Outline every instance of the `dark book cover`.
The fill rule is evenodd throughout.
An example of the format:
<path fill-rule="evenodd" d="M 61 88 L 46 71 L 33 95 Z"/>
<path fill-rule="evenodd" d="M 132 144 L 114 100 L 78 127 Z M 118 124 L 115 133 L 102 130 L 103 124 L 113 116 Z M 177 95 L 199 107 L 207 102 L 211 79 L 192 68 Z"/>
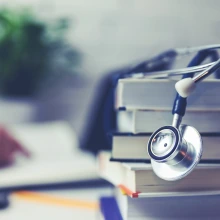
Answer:
<path fill-rule="evenodd" d="M 103 215 L 105 220 L 123 220 L 123 219 L 120 212 L 119 208 L 116 201 L 114 197 L 101 197 L 100 200 L 100 209 Z"/>

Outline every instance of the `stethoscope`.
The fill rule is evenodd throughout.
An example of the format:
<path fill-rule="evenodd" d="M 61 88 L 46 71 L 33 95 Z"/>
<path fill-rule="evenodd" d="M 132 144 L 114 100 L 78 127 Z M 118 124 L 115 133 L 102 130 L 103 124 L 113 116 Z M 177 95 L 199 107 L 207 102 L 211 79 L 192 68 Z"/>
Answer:
<path fill-rule="evenodd" d="M 192 53 L 202 52 L 206 58 L 208 55 L 211 59 L 216 61 L 218 58 L 218 54 L 216 49 L 220 49 L 220 44 L 215 45 L 201 46 L 197 47 L 181 48 L 171 49 L 160 54 L 152 58 L 135 65 L 127 67 L 127 68 L 120 70 L 120 78 L 134 77 L 135 78 L 145 78 L 143 77 L 152 78 L 161 78 L 166 77 L 164 78 L 180 75 L 200 72 L 204 70 L 210 66 L 214 64 L 214 62 L 202 65 L 199 65 L 199 61 L 197 64 L 190 67 L 179 69 L 170 70 L 170 68 L 176 60 L 184 56 L 190 55 Z M 196 56 L 194 61 L 196 60 L 199 56 Z M 202 61 L 202 56 L 199 57 Z"/>
<path fill-rule="evenodd" d="M 202 155 L 202 139 L 200 134 L 194 127 L 187 125 L 181 125 L 182 117 L 184 116 L 187 104 L 187 97 L 196 89 L 196 84 L 220 68 L 220 59 L 218 59 L 218 53 L 214 50 L 220 48 L 219 44 L 218 45 L 208 46 L 190 49 L 187 51 L 198 51 L 197 55 L 192 60 L 189 64 L 188 68 L 168 71 L 161 71 L 143 74 L 141 77 L 145 77 L 154 73 L 158 76 L 165 76 L 183 74 L 183 78 L 177 82 L 175 86 L 177 93 L 172 111 L 173 117 L 172 125 L 164 126 L 155 131 L 151 136 L 148 142 L 147 149 L 148 147 L 148 152 L 151 158 L 151 162 L 153 170 L 157 176 L 165 180 L 171 181 L 178 180 L 188 175 L 193 170 L 200 160 Z M 217 61 L 204 65 L 200 65 L 205 59 L 210 56 Z M 198 75 L 194 76 L 194 73 L 199 73 Z"/>

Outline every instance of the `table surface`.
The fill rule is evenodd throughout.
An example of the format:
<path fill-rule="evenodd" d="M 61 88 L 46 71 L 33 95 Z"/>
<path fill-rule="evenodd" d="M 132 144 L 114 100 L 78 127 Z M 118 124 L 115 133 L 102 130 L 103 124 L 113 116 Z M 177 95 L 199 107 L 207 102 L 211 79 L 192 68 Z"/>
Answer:
<path fill-rule="evenodd" d="M 13 220 L 11 219 L 22 220 L 30 219 L 34 220 L 45 219 L 58 220 L 62 219 L 69 220 L 77 219 L 84 220 L 84 219 L 97 220 L 99 215 L 98 203 L 100 196 L 112 195 L 112 188 L 106 186 L 104 187 L 99 187 L 70 189 L 42 191 L 20 191 L 9 194 L 9 205 L 7 208 L 0 210 L 0 219 L 3 220 Z"/>

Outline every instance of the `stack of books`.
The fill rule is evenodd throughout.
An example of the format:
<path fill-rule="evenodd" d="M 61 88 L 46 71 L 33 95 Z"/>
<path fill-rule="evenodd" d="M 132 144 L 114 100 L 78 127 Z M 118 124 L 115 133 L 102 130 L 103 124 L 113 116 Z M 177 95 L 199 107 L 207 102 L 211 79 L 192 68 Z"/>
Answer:
<path fill-rule="evenodd" d="M 172 113 L 171 115 L 174 100 L 176 96 L 175 85 L 176 81 L 167 79 L 152 79 L 144 78 L 140 79 L 130 78 L 125 79 L 120 79 L 117 87 L 115 99 L 115 105 L 118 116 L 118 127 L 119 131 L 129 131 L 133 133 L 140 133 L 147 132 L 151 133 L 153 132 L 162 126 L 172 124 Z M 192 95 L 187 98 L 187 110 L 182 123 L 193 126 L 201 133 L 216 133 L 220 132 L 220 123 L 216 123 L 216 120 L 220 119 L 220 80 L 214 79 L 209 79 L 198 84 L 196 89 Z"/>
<path fill-rule="evenodd" d="M 117 117 L 118 131 L 112 133 L 112 148 L 111 152 L 100 152 L 98 158 L 99 172 L 102 177 L 110 182 L 115 186 L 113 197 L 102 197 L 100 200 L 100 208 L 103 219 L 167 219 L 219 219 L 220 213 L 218 206 L 220 203 L 220 123 L 217 122 L 220 118 L 220 80 L 213 79 L 209 79 L 199 84 L 194 94 L 188 98 L 188 102 L 186 115 L 183 119 L 183 124 L 187 124 L 193 126 L 201 133 L 203 141 L 203 155 L 200 164 L 186 177 L 177 181 L 166 181 L 161 179 L 154 174 L 150 162 L 150 158 L 147 151 L 147 142 L 152 132 L 164 125 L 171 125 L 172 121 L 172 117 L 171 110 L 176 94 L 174 86 L 175 82 L 167 79 L 129 78 L 119 80 L 116 92 L 115 103 L 118 119 Z"/>
<path fill-rule="evenodd" d="M 149 163 L 132 163 L 110 162 L 110 152 L 100 152 L 98 157 L 99 165 L 99 172 L 102 178 L 106 179 L 114 185 L 114 188 L 112 197 L 104 197 L 100 198 L 100 210 L 105 220 L 129 220 L 158 219 L 219 219 L 220 213 L 219 205 L 220 203 L 220 164 L 199 164 L 192 173 L 183 179 L 176 181 L 166 181 L 161 179 L 155 175 Z"/>

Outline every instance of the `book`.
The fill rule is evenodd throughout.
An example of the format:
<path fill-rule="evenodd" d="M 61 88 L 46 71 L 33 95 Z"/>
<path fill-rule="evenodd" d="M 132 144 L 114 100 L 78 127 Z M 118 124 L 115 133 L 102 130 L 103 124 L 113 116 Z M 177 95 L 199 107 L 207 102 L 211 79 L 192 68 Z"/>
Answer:
<path fill-rule="evenodd" d="M 114 197 L 110 197 L 110 196 L 108 197 L 102 197 L 99 199 L 100 209 L 102 215 L 102 219 L 105 220 L 123 220 L 123 219 L 120 212 L 118 205 Z"/>
<path fill-rule="evenodd" d="M 150 137 L 150 133 L 141 133 L 137 134 L 127 133 L 113 133 L 112 136 L 112 142 L 111 161 L 132 162 L 149 162 L 150 158 L 150 157 L 147 150 L 147 144 Z M 203 151 L 201 161 L 205 162 L 220 162 L 220 134 L 218 135 L 210 135 L 208 136 L 202 135 L 203 145 Z"/>
<path fill-rule="evenodd" d="M 109 161 L 110 153 L 106 152 L 100 152 L 98 159 L 99 171 L 101 177 L 109 181 L 116 186 L 121 188 L 130 196 L 134 198 L 145 197 L 179 196 L 202 195 L 220 194 L 220 164 L 200 164 L 196 166 L 196 167 L 189 175 L 182 179 L 175 181 L 166 181 L 161 179 L 155 175 L 153 171 L 150 163 L 129 163 L 111 162 Z"/>
<path fill-rule="evenodd" d="M 131 133 L 113 133 L 112 136 L 112 145 L 111 156 L 110 160 L 113 161 L 130 162 L 135 161 L 144 162 L 149 162 L 150 158 L 150 157 L 147 151 L 147 144 L 150 137 L 150 134 L 137 134 L 135 135 Z"/>
<path fill-rule="evenodd" d="M 165 125 L 171 125 L 173 117 L 171 109 L 170 111 L 159 110 L 161 111 L 145 110 L 137 110 L 135 111 L 117 111 L 117 128 L 119 132 L 146 133 L 151 133 L 161 127 Z M 217 119 L 220 119 L 220 111 L 218 110 L 197 111 L 187 110 L 185 115 L 182 119 L 182 124 L 186 124 L 194 127 L 201 133 L 220 133 L 220 123 L 218 123 Z"/>
<path fill-rule="evenodd" d="M 218 205 L 220 201 L 220 195 L 192 196 L 188 196 L 166 197 L 153 197 L 131 198 L 124 193 L 119 188 L 115 188 L 114 195 L 122 216 L 124 220 L 134 220 L 157 219 L 214 219 L 219 220 L 220 210 Z"/>
<path fill-rule="evenodd" d="M 219 219 L 220 210 L 218 205 L 220 201 L 220 196 L 218 195 L 195 196 L 163 197 L 148 197 L 135 199 L 128 196 L 119 188 L 115 188 L 114 192 L 114 196 L 109 196 L 101 197 L 99 202 L 100 210 L 100 219 L 107 220 L 134 220 L 157 219 Z M 170 207 L 172 207 L 172 212 L 170 208 Z"/>
<path fill-rule="evenodd" d="M 97 171 L 95 158 L 91 154 L 81 151 L 78 146 L 78 140 L 71 126 L 66 121 L 51 121 L 53 122 L 34 123 L 11 125 L 7 125 L 7 129 L 31 154 L 31 158 L 23 158 L 20 154 L 16 155 L 16 159 L 14 164 L 0 169 L 0 189 L 9 189 L 41 186 L 76 182 L 92 180 L 100 180 Z"/>
<path fill-rule="evenodd" d="M 159 79 L 139 78 L 141 79 L 133 78 L 129 78 L 125 79 L 120 79 L 117 86 L 116 90 L 115 99 L 115 109 L 134 110 L 168 110 L 168 111 L 172 108 L 174 100 L 176 96 L 176 91 L 174 86 L 177 81 L 166 79 Z M 196 89 L 192 95 L 188 97 L 187 102 L 187 109 L 190 110 L 204 110 L 202 111 L 213 109 L 220 110 L 220 96 L 219 98 L 220 90 L 220 80 L 216 79 L 208 79 L 198 84 Z"/>

